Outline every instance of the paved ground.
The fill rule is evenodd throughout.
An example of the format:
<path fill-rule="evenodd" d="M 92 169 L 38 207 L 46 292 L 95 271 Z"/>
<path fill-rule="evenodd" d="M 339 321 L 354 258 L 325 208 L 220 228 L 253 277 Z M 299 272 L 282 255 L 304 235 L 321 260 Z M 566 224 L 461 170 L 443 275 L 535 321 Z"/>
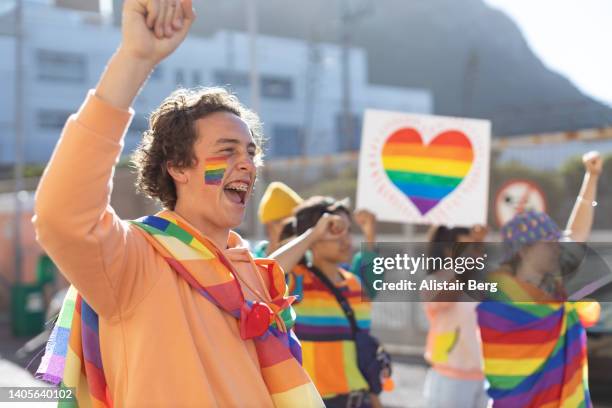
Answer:
<path fill-rule="evenodd" d="M 30 373 L 17 365 L 7 360 L 0 358 L 0 387 L 43 387 L 48 385 L 33 378 Z M 5 408 L 49 408 L 57 406 L 57 402 L 4 402 L 0 401 L 0 407 Z"/>
<path fill-rule="evenodd" d="M 46 384 L 33 378 L 31 374 L 27 371 L 10 361 L 5 359 L 0 359 L 0 387 L 12 387 L 16 386 L 25 387 L 33 387 L 44 386 Z"/>
<path fill-rule="evenodd" d="M 24 369 L 25 364 L 18 364 L 19 360 L 15 358 L 14 353 L 27 339 L 16 339 L 7 335 L 8 331 L 7 325 L 0 324 L 0 387 L 43 387 L 49 385 L 35 379 L 30 372 Z M 18 408 L 53 407 L 58 404 L 51 402 L 47 403 L 35 402 L 18 402 L 12 403 L 4 402 L 0 402 L 0 407 L 5 408 Z"/>
<path fill-rule="evenodd" d="M 395 385 L 394 391 L 389 393 L 383 393 L 381 399 L 384 406 L 388 408 L 424 408 L 424 404 L 422 392 L 427 368 L 421 358 L 415 357 L 405 357 L 395 356 L 393 378 Z"/>

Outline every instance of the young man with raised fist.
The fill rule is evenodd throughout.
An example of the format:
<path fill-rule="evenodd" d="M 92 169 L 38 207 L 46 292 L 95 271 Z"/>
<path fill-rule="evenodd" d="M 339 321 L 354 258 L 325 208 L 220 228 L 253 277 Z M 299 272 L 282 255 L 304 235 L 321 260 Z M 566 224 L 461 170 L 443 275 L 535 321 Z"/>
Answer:
<path fill-rule="evenodd" d="M 117 217 L 110 204 L 113 171 L 122 150 L 124 135 L 132 117 L 131 103 L 155 66 L 174 51 L 185 38 L 195 17 L 190 0 L 126 0 L 123 8 L 122 41 L 96 86 L 89 94 L 78 112 L 69 118 L 38 188 L 34 221 L 40 243 L 72 284 L 38 372 L 43 379 L 74 389 L 79 406 L 273 407 L 322 406 L 322 400 L 301 365 L 301 348 L 292 331 L 294 319 L 282 271 L 273 260 L 254 260 L 238 235 L 230 230 L 240 224 L 254 183 L 260 155 L 259 119 L 224 89 L 180 90 L 169 96 L 151 116 L 150 125 L 135 156 L 139 189 L 163 203 L 164 211 L 129 223 Z"/>

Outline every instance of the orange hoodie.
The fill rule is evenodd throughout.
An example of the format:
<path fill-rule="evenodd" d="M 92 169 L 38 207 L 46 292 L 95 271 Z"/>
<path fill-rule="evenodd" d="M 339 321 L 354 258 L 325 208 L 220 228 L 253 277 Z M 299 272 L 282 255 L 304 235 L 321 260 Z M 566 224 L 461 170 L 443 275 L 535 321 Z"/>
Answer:
<path fill-rule="evenodd" d="M 70 117 L 38 187 L 36 198 L 34 222 L 38 240 L 62 272 L 99 315 L 100 348 L 106 378 L 115 407 L 271 407 L 273 403 L 261 375 L 253 340 L 241 340 L 237 320 L 214 305 L 192 289 L 187 282 L 177 275 L 147 241 L 142 231 L 119 218 L 110 205 L 113 169 L 118 160 L 123 144 L 122 140 L 133 114 L 110 106 L 91 92 L 77 114 Z M 242 241 L 235 236 L 228 243 L 227 255 L 240 275 L 254 287 L 261 285 L 246 249 L 238 249 Z"/>

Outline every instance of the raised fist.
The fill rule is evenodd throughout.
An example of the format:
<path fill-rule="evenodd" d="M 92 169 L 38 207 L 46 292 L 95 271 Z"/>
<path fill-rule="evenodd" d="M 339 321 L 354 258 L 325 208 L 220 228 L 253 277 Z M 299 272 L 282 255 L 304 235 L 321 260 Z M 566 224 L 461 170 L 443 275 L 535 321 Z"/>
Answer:
<path fill-rule="evenodd" d="M 595 151 L 591 151 L 583 155 L 582 160 L 585 167 L 586 172 L 591 174 L 598 175 L 600 174 L 603 168 L 603 161 L 601 156 L 599 152 Z"/>
<path fill-rule="evenodd" d="M 154 66 L 174 51 L 185 38 L 195 18 L 195 14 L 192 5 L 192 0 L 126 0 L 123 7 L 122 24 L 122 42 L 120 48 L 124 53 L 147 62 Z"/>
<path fill-rule="evenodd" d="M 349 226 L 341 216 L 327 213 L 321 216 L 317 223 L 313 228 L 312 233 L 316 241 L 321 241 L 338 239 L 341 236 L 347 231 Z"/>

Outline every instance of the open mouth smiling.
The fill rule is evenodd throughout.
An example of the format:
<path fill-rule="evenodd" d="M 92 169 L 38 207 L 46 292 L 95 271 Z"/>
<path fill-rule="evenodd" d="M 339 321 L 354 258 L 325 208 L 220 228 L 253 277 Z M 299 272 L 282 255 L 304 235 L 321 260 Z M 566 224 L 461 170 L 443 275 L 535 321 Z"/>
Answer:
<path fill-rule="evenodd" d="M 224 185 L 223 189 L 226 196 L 233 203 L 241 205 L 245 205 L 247 197 L 248 192 L 250 187 L 250 180 L 235 180 L 229 182 Z"/>

